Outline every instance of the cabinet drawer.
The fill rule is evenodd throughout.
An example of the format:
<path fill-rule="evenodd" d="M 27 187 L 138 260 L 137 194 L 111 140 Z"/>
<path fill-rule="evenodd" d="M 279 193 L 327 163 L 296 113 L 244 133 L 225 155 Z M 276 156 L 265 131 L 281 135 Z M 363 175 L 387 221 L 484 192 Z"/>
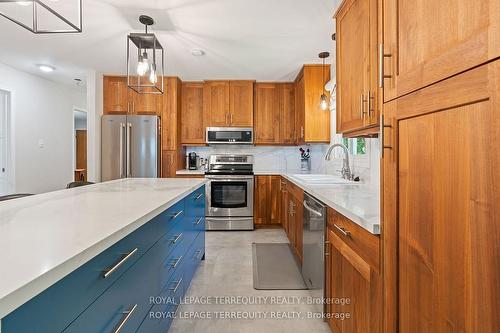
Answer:
<path fill-rule="evenodd" d="M 288 180 L 286 189 L 288 193 L 294 196 L 300 203 L 302 206 L 304 192 L 301 188 L 292 183 L 292 182 L 289 181 Z"/>
<path fill-rule="evenodd" d="M 205 215 L 205 186 L 203 186 L 198 189 L 189 195 L 185 200 L 186 212 L 186 216 L 191 217 L 201 217 Z"/>
<path fill-rule="evenodd" d="M 32 332 L 35 324 L 39 333 L 49 333 L 60 332 L 64 329 L 107 289 L 149 249 L 166 233 L 173 230 L 176 221 L 183 220 L 182 214 L 175 219 L 171 218 L 179 211 L 183 211 L 184 200 L 181 201 L 156 217 L 85 264 L 14 311 L 2 320 L 2 328 L 4 333 L 15 333 Z"/>
<path fill-rule="evenodd" d="M 184 264 L 184 277 L 186 289 L 185 292 L 186 292 L 199 264 L 205 253 L 205 232 L 200 232 L 197 236 L 189 251 Z"/>
<path fill-rule="evenodd" d="M 350 247 L 373 267 L 377 270 L 379 270 L 380 260 L 380 240 L 378 236 L 370 233 L 334 210 L 330 208 L 328 210 L 328 228 L 334 232 L 337 235 Z"/>

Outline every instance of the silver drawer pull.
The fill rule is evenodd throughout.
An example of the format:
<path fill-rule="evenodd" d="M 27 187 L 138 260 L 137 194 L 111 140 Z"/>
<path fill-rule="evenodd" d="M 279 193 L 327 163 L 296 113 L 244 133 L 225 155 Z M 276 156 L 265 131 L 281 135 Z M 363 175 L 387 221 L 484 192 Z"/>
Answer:
<path fill-rule="evenodd" d="M 174 244 L 181 238 L 183 234 L 182 233 L 178 235 L 171 239 L 171 243 Z"/>
<path fill-rule="evenodd" d="M 197 196 L 196 196 L 194 200 L 199 200 L 202 196 L 203 198 L 203 193 L 201 193 Z"/>
<path fill-rule="evenodd" d="M 195 223 L 194 221 L 194 225 L 198 225 L 203 221 L 203 217 L 200 217 Z"/>
<path fill-rule="evenodd" d="M 104 272 L 103 277 L 106 278 L 108 277 L 122 265 L 135 254 L 138 250 L 138 248 L 136 248 L 133 250 L 122 258 L 122 259 L 111 268 L 107 270 Z"/>
<path fill-rule="evenodd" d="M 175 294 L 180 285 L 182 281 L 182 277 L 181 279 L 178 279 L 180 280 L 176 282 L 176 286 L 174 288 L 170 288 L 170 289 L 172 292 L 172 294 Z"/>
<path fill-rule="evenodd" d="M 171 265 L 172 268 L 176 268 L 180 261 L 181 261 L 182 257 L 183 256 L 178 257 L 180 258 L 174 259 L 174 261 Z"/>
<path fill-rule="evenodd" d="M 119 333 L 125 325 L 129 319 L 135 311 L 138 305 L 136 304 L 129 310 L 122 313 L 125 314 L 125 315 L 119 323 L 118 325 L 113 332 L 114 333 Z"/>
<path fill-rule="evenodd" d="M 341 227 L 335 224 L 334 223 L 334 227 L 345 236 L 348 237 L 350 237 L 351 233 L 344 228 Z"/>
<path fill-rule="evenodd" d="M 203 251 L 199 250 L 198 251 L 197 250 L 194 258 L 198 260 L 198 259 L 202 258 L 200 256 L 202 252 Z"/>
<path fill-rule="evenodd" d="M 174 214 L 171 218 L 173 220 L 177 218 L 182 214 L 183 214 L 183 211 L 182 210 Z"/>

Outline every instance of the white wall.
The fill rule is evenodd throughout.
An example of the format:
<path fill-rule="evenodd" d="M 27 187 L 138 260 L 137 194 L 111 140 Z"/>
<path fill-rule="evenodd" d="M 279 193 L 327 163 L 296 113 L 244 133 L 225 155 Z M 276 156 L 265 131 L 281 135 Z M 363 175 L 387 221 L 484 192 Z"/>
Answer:
<path fill-rule="evenodd" d="M 15 147 L 14 157 L 15 173 L 15 192 L 40 193 L 64 188 L 73 178 L 72 162 L 73 126 L 73 107 L 86 108 L 85 90 L 53 82 L 40 77 L 17 70 L 0 62 L 0 88 L 13 92 L 12 96 L 13 136 Z"/>
<path fill-rule="evenodd" d="M 101 178 L 101 117 L 103 113 L 103 74 L 93 71 L 89 71 L 87 74 L 87 93 L 86 97 L 87 103 L 87 163 L 88 169 L 87 176 L 89 181 L 94 182 L 100 182 Z"/>

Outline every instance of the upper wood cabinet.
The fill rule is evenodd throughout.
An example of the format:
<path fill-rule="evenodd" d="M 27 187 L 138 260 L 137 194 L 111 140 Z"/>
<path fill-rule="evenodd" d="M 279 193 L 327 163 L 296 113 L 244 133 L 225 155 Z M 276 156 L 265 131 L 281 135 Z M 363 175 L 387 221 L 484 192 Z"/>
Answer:
<path fill-rule="evenodd" d="M 162 150 L 177 150 L 181 144 L 181 88 L 182 90 L 181 81 L 176 77 L 164 77 L 165 87 L 165 93 L 161 97 L 162 100 L 161 105 L 161 110 L 160 114 L 161 118 L 162 138 Z"/>
<path fill-rule="evenodd" d="M 161 103 L 163 98 L 163 94 L 139 94 L 133 91 L 131 92 L 132 100 L 132 104 L 130 108 L 130 113 L 134 114 L 143 115 L 153 115 L 158 114 L 161 107 Z"/>
<path fill-rule="evenodd" d="M 214 127 L 234 126 L 235 127 L 253 127 L 253 81 L 206 81 L 204 85 L 204 109 L 207 115 L 209 126 Z"/>
<path fill-rule="evenodd" d="M 388 101 L 484 63 L 500 56 L 500 4 L 498 0 L 483 0 L 479 1 L 461 0 L 422 0 L 418 1 L 410 0 L 382 0 L 384 10 L 383 17 L 383 69 L 384 101 Z"/>
<path fill-rule="evenodd" d="M 129 101 L 131 92 L 128 89 L 126 77 L 120 76 L 103 76 L 103 114 L 126 114 L 129 109 Z"/>
<path fill-rule="evenodd" d="M 500 272 L 499 268 L 500 248 L 500 153 L 494 144 L 500 140 L 500 61 L 496 60 L 384 104 L 384 134 L 381 142 L 385 146 L 383 158 L 383 209 L 385 302 L 386 326 L 383 332 L 500 332 L 500 306 Z"/>
<path fill-rule="evenodd" d="M 374 133 L 378 132 L 377 126 L 379 117 L 377 75 L 377 53 L 378 17 L 377 0 L 347 0 L 341 6 L 335 15 L 336 21 L 336 64 L 337 68 L 336 73 L 337 86 L 336 93 L 336 110 L 337 132 L 346 134 L 372 128 Z"/>
<path fill-rule="evenodd" d="M 324 71 L 322 65 L 304 65 L 302 69 L 295 80 L 296 84 L 296 101 L 295 105 L 296 119 L 296 127 L 298 143 L 330 143 L 330 110 L 321 110 L 320 105 L 320 97 L 324 90 L 324 84 L 330 80 L 330 65 L 325 65 Z M 326 92 L 328 99 L 330 94 Z"/>
<path fill-rule="evenodd" d="M 280 143 L 280 93 L 278 84 L 270 83 L 255 83 L 255 112 L 254 116 L 255 120 L 254 135 L 254 140 L 255 144 L 266 144 L 271 145 Z"/>
<path fill-rule="evenodd" d="M 181 125 L 181 144 L 204 145 L 205 143 L 205 118 L 203 110 L 203 83 L 197 82 L 184 82 L 182 85 L 182 102 Z"/>
<path fill-rule="evenodd" d="M 253 127 L 253 111 L 254 107 L 253 104 L 254 98 L 253 93 L 254 85 L 254 81 L 229 81 L 230 103 L 230 126 L 239 127 Z"/>
<path fill-rule="evenodd" d="M 294 85 L 290 83 L 255 83 L 255 90 L 254 129 L 255 144 L 260 145 L 288 145 L 296 143 L 295 128 L 295 102 Z"/>

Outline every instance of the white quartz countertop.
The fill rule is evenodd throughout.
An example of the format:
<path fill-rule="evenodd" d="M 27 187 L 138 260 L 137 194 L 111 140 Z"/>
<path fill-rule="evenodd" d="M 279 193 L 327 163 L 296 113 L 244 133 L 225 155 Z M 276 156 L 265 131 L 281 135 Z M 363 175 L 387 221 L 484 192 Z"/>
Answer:
<path fill-rule="evenodd" d="M 301 180 L 293 175 L 301 174 L 301 170 L 287 170 L 287 171 L 272 169 L 267 170 L 263 169 L 254 170 L 255 175 L 279 175 L 285 177 L 301 188 L 327 205 L 373 234 L 380 234 L 380 196 L 379 189 L 371 187 L 365 184 L 361 183 L 352 182 L 348 184 L 328 185 L 315 186 Z M 176 172 L 181 175 L 192 174 L 204 174 L 204 170 L 197 170 L 193 171 L 187 170 L 180 170 Z"/>
<path fill-rule="evenodd" d="M 300 180 L 292 174 L 284 173 L 283 176 L 293 183 L 301 188 L 306 192 L 310 194 L 363 228 L 373 234 L 380 234 L 380 194 L 378 190 L 365 184 L 354 182 L 347 184 L 323 185 L 312 185 Z"/>
<path fill-rule="evenodd" d="M 63 190 L 2 202 L 0 204 L 0 319 L 4 316 L 82 265 L 156 216 L 205 183 L 205 179 L 180 179 L 124 179 L 76 188 Z"/>

